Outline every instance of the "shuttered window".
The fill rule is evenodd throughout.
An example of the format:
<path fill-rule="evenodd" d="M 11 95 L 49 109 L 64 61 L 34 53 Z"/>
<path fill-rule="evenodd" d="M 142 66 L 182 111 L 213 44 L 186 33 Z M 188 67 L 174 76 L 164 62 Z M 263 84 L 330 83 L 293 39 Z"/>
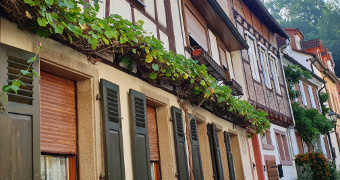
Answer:
<path fill-rule="evenodd" d="M 277 148 L 279 152 L 280 160 L 280 164 L 287 165 L 293 165 L 293 163 L 291 161 L 289 150 L 288 143 L 287 139 L 286 134 L 285 132 L 280 130 L 274 129 L 275 134 L 277 143 Z"/>
<path fill-rule="evenodd" d="M 146 106 L 146 97 L 143 93 L 130 89 L 130 106 L 131 120 L 132 146 L 133 159 L 134 173 L 134 178 L 136 179 L 151 180 L 152 174 L 151 176 L 150 155 L 148 129 L 147 115 Z"/>
<path fill-rule="evenodd" d="M 41 95 L 41 152 L 49 153 L 66 154 L 77 154 L 77 137 L 76 114 L 75 82 L 67 79 L 44 72 L 41 72 L 41 84 L 40 82 Z"/>
<path fill-rule="evenodd" d="M 208 48 L 207 33 L 206 29 L 199 21 L 191 11 L 186 6 L 185 11 L 187 30 L 187 32 L 201 47 L 207 51 L 209 50 Z"/>
<path fill-rule="evenodd" d="M 209 141 L 211 152 L 213 168 L 215 179 L 219 180 L 223 180 L 224 178 L 223 167 L 221 157 L 221 153 L 220 149 L 219 142 L 216 125 L 214 124 L 208 124 L 208 131 Z"/>
<path fill-rule="evenodd" d="M 322 108 L 320 102 L 318 90 L 315 90 L 315 91 L 317 98 L 318 103 L 320 111 L 321 112 L 322 112 Z"/>
<path fill-rule="evenodd" d="M 279 81 L 279 76 L 277 63 L 277 59 L 271 55 L 270 56 L 270 65 L 272 73 L 272 75 L 273 77 L 276 90 L 277 93 L 280 94 L 281 94 L 281 91 Z"/>
<path fill-rule="evenodd" d="M 107 175 L 108 180 L 125 180 L 124 155 L 122 137 L 121 119 L 120 106 L 120 99 L 119 86 L 106 80 L 101 79 L 100 84 L 101 97 L 102 97 L 101 101 L 103 128 L 104 132 L 105 130 L 104 137 L 104 147 L 105 145 L 104 152 L 105 158 L 104 160 L 106 165 L 105 167 L 105 171 Z"/>
<path fill-rule="evenodd" d="M 312 88 L 309 84 L 307 87 L 308 89 L 310 99 L 312 107 L 316 109 L 316 106 L 313 93 Z"/>
<path fill-rule="evenodd" d="M 8 100 L 4 110 L 5 111 L 0 113 L 0 179 L 40 179 L 40 132 L 39 128 L 40 120 L 40 100 L 39 79 L 35 77 L 24 77 L 20 79 L 27 85 L 25 86 L 21 86 L 22 89 L 18 91 L 18 95 L 12 92 L 7 94 L 6 99 Z M 27 69 L 27 61 L 36 55 L 33 53 L 29 52 L 0 43 L 0 84 L 4 85 L 9 83 L 18 76 L 21 70 Z M 40 61 L 38 56 L 37 61 L 33 63 L 32 68 L 39 74 Z M 0 99 L 0 107 L 3 103 Z"/>
<path fill-rule="evenodd" d="M 194 172 L 194 176 L 195 180 L 202 180 L 204 179 L 203 174 L 201 158 L 201 154 L 200 150 L 199 139 L 198 135 L 196 118 L 194 116 L 190 123 L 190 130 L 192 149 L 192 156 Z"/>
<path fill-rule="evenodd" d="M 234 161 L 233 157 L 231 144 L 230 137 L 230 136 L 229 132 L 226 132 L 225 130 L 224 134 L 225 142 L 227 153 L 228 162 L 229 172 L 230 180 L 236 180 L 236 177 L 234 165 Z"/>
<path fill-rule="evenodd" d="M 301 80 L 299 80 L 299 86 L 302 100 L 303 104 L 303 105 L 307 106 L 307 102 L 306 98 L 303 84 Z"/>
<path fill-rule="evenodd" d="M 171 115 L 173 124 L 174 134 L 176 153 L 177 171 L 179 180 L 185 180 L 189 179 L 188 164 L 187 165 L 188 159 L 187 161 L 186 147 L 184 129 L 183 124 L 182 111 L 176 107 L 172 106 L 171 109 Z"/>

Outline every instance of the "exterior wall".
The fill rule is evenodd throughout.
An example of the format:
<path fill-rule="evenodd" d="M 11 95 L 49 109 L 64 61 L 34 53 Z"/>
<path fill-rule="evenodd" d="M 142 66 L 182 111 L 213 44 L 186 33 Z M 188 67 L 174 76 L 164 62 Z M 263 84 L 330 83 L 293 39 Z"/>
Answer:
<path fill-rule="evenodd" d="M 308 59 L 314 58 L 310 55 L 309 55 L 295 51 L 293 50 L 291 54 L 289 55 L 292 57 L 296 60 L 302 65 L 310 71 L 313 71 L 315 69 L 317 68 L 312 68 L 314 69 L 312 70 L 311 66 L 311 62 Z"/>
<path fill-rule="evenodd" d="M 170 107 L 173 106 L 179 107 L 176 96 L 164 90 L 155 87 L 129 73 L 117 69 L 105 63 L 100 62 L 95 65 L 91 64 L 84 55 L 72 49 L 50 39 L 44 39 L 30 33 L 19 30 L 16 25 L 4 19 L 1 19 L 0 34 L 0 42 L 9 45 L 35 53 L 35 47 L 37 42 L 42 42 L 44 48 L 39 55 L 41 59 L 46 65 L 42 69 L 75 79 L 77 82 L 78 109 L 79 163 L 79 179 L 97 179 L 104 172 L 105 166 L 103 161 L 104 157 L 103 149 L 101 109 L 100 101 L 95 99 L 99 92 L 99 80 L 103 78 L 119 85 L 121 106 L 123 146 L 125 167 L 125 175 L 126 179 L 133 179 L 133 166 L 132 162 L 130 121 L 128 92 L 130 88 L 142 92 L 149 98 L 164 104 L 164 108 L 155 110 L 163 115 L 160 118 L 158 128 L 163 134 L 159 136 L 160 140 L 161 171 L 163 179 L 176 179 L 175 175 L 176 171 L 176 163 L 172 123 L 169 121 L 170 117 Z M 198 115 L 201 119 L 205 119 L 204 124 L 213 122 L 220 125 L 222 131 L 230 131 L 238 138 L 232 142 L 239 151 L 238 167 L 237 172 L 246 179 L 253 179 L 253 173 L 248 170 L 252 168 L 251 163 L 249 147 L 245 130 L 239 127 L 234 127 L 233 124 L 212 114 L 205 109 L 199 108 Z M 131 21 L 141 19 L 145 21 L 145 29 L 156 34 L 161 33 L 150 20 L 146 19 L 144 14 L 133 8 L 124 0 L 113 0 L 109 7 L 111 13 L 116 13 Z M 174 35 L 174 39 L 170 39 L 170 34 L 166 35 L 169 39 L 169 50 L 172 42 L 175 46 L 174 50 L 178 53 L 184 53 L 184 42 L 182 22 L 181 4 L 176 1 L 171 1 L 171 16 L 173 19 Z M 233 67 L 237 66 L 237 61 L 240 56 L 237 54 L 232 54 L 233 58 Z M 203 169 L 205 178 L 211 176 L 211 170 Z M 151 4 L 148 4 L 146 11 L 151 16 L 156 16 L 149 8 Z M 105 16 L 105 12 L 101 11 L 99 16 Z M 209 159 L 210 154 L 204 154 L 205 158 Z M 234 72 L 240 72 L 237 67 Z M 102 8 L 107 4 L 101 4 Z M 192 113 L 194 109 L 188 110 Z M 238 73 L 234 76 L 239 77 Z M 201 136 L 207 135 L 200 133 Z M 161 39 L 163 35 L 159 35 Z"/>

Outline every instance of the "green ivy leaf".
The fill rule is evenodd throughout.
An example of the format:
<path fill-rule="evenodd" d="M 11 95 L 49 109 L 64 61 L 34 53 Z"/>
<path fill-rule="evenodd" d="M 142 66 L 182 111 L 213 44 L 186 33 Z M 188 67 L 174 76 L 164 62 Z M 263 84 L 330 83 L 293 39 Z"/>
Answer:
<path fill-rule="evenodd" d="M 158 64 L 152 64 L 152 68 L 156 71 L 160 70 L 159 69 L 159 68 Z"/>
<path fill-rule="evenodd" d="M 28 64 L 32 63 L 36 61 L 36 57 L 34 57 L 30 58 L 27 62 Z"/>
<path fill-rule="evenodd" d="M 46 13 L 46 17 L 48 21 L 48 23 L 51 23 L 49 24 L 53 23 L 53 19 L 51 14 L 50 13 Z"/>
<path fill-rule="evenodd" d="M 26 76 L 26 75 L 30 74 L 30 72 L 26 70 L 21 70 L 21 73 Z"/>
<path fill-rule="evenodd" d="M 45 0 L 49 5 L 53 5 L 54 1 L 55 0 Z"/>
<path fill-rule="evenodd" d="M 97 39 L 93 37 L 90 42 L 91 46 L 92 49 L 96 49 L 98 44 L 98 39 Z"/>
<path fill-rule="evenodd" d="M 40 78 L 37 72 L 32 69 L 32 73 L 33 73 L 35 77 Z"/>
<path fill-rule="evenodd" d="M 102 39 L 106 45 L 110 43 L 109 42 L 106 38 L 103 37 Z"/>
<path fill-rule="evenodd" d="M 10 89 L 13 90 L 17 95 L 17 92 L 20 88 L 16 86 L 12 85 L 10 85 Z"/>
<path fill-rule="evenodd" d="M 53 24 L 51 25 L 54 27 L 55 33 L 57 33 L 62 34 L 65 27 L 63 25 L 59 25 Z"/>
<path fill-rule="evenodd" d="M 7 92 L 11 89 L 10 86 L 11 85 L 4 85 L 2 88 L 3 92 Z"/>
<path fill-rule="evenodd" d="M 68 8 L 73 9 L 74 7 L 74 3 L 70 0 L 64 0 L 64 3 Z"/>
<path fill-rule="evenodd" d="M 151 63 L 153 61 L 153 57 L 149 54 L 148 54 L 145 59 L 146 64 L 147 63 Z"/>
<path fill-rule="evenodd" d="M 206 86 L 206 82 L 203 80 L 201 80 L 200 83 L 202 86 Z"/>
<path fill-rule="evenodd" d="M 157 78 L 157 73 L 150 73 L 150 79 L 154 80 L 155 79 Z"/>
<path fill-rule="evenodd" d="M 46 26 L 48 23 L 47 19 L 44 17 L 38 17 L 37 20 L 38 24 L 43 27 L 47 27 Z"/>
<path fill-rule="evenodd" d="M 133 47 L 132 51 L 135 55 L 136 53 L 136 49 L 134 48 Z"/>

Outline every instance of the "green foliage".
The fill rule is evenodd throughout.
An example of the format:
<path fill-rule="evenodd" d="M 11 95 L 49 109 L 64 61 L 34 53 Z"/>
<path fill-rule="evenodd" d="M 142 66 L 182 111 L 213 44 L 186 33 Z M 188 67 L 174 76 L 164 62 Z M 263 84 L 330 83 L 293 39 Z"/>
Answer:
<path fill-rule="evenodd" d="M 340 76 L 340 32 L 340 25 L 338 22 L 340 18 L 340 2 L 337 0 L 330 1 L 318 0 L 269 0 L 265 5 L 271 13 L 275 19 L 279 22 L 282 27 L 287 28 L 299 28 L 303 32 L 305 36 L 305 40 L 309 40 L 317 38 L 321 38 L 324 47 L 328 47 L 328 48 L 332 53 L 336 66 L 334 69 L 337 75 Z"/>
<path fill-rule="evenodd" d="M 311 178 L 311 180 L 321 180 L 319 179 L 325 180 L 329 180 L 333 179 L 333 176 L 331 172 L 331 168 L 332 164 L 323 156 L 325 155 L 319 152 L 307 152 L 309 153 L 301 154 L 297 155 L 295 161 L 296 165 L 301 167 L 302 166 L 306 166 L 306 165 L 310 166 L 311 170 L 311 171 L 313 174 Z"/>
<path fill-rule="evenodd" d="M 247 127 L 249 133 L 262 133 L 271 126 L 266 116 L 268 115 L 263 111 L 254 109 L 252 105 L 233 96 L 229 87 L 225 86 L 220 86 L 215 78 L 208 74 L 207 69 L 204 65 L 199 65 L 197 61 L 185 58 L 185 56 L 173 53 L 164 49 L 163 42 L 152 36 L 147 35 L 142 26 L 145 22 L 141 21 L 134 23 L 124 19 L 120 15 L 112 14 L 104 19 L 97 18 L 97 14 L 99 9 L 98 1 L 93 1 L 93 5 L 80 0 L 65 0 L 61 1 L 47 0 L 23 0 L 33 8 L 27 8 L 26 15 L 27 20 L 33 21 L 34 27 L 28 28 L 32 31 L 43 37 L 57 37 L 61 41 L 70 43 L 72 47 L 88 55 L 90 59 L 94 52 L 99 52 L 107 50 L 118 55 L 120 60 L 127 65 L 127 69 L 132 70 L 135 66 L 150 82 L 163 81 L 172 86 L 186 86 L 186 95 L 190 97 L 190 103 L 198 105 L 202 100 L 206 106 L 210 106 L 222 116 L 228 114 L 234 116 L 238 120 L 238 124 Z M 82 11 L 81 7 L 85 7 Z"/>
<path fill-rule="evenodd" d="M 331 110 L 331 109 L 327 107 L 325 103 L 328 102 L 329 98 L 329 94 L 328 93 L 320 92 L 319 95 L 319 99 L 322 110 L 322 112 L 324 115 L 328 114 Z"/>
<path fill-rule="evenodd" d="M 293 88 L 294 84 L 298 83 L 300 79 L 310 79 L 311 77 L 311 76 L 310 72 L 306 71 L 304 71 L 297 65 L 293 65 L 295 66 L 288 65 L 284 70 L 285 72 L 286 80 L 288 84 L 288 88 L 290 99 L 292 99 L 292 100 L 299 97 L 300 95 L 299 91 L 293 90 Z"/>
<path fill-rule="evenodd" d="M 312 109 L 306 109 L 302 107 L 301 107 L 299 103 L 292 103 L 292 108 L 296 125 L 296 127 L 295 127 L 298 131 L 303 141 L 307 143 L 312 143 L 318 138 L 320 134 L 327 134 L 334 126 L 334 124 L 330 121 L 323 115 L 319 113 L 316 109 L 310 108 Z"/>
<path fill-rule="evenodd" d="M 296 180 L 311 180 L 312 178 L 313 173 L 310 166 L 308 164 L 304 164 L 301 166 L 296 166 L 297 173 L 298 177 Z"/>

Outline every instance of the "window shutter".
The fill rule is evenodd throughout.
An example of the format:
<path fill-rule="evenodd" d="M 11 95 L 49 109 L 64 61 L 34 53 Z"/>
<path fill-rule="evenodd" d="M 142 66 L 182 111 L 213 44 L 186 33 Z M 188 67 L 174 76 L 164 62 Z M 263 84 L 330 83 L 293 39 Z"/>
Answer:
<path fill-rule="evenodd" d="M 303 105 L 307 106 L 307 102 L 304 90 L 303 84 L 301 80 L 299 80 L 299 84 L 301 96 L 303 104 Z"/>
<path fill-rule="evenodd" d="M 101 94 L 102 100 L 101 101 L 103 122 L 104 127 L 103 128 L 105 135 L 104 134 L 105 157 L 106 169 L 105 169 L 108 179 L 109 180 L 121 180 L 125 179 L 124 158 L 123 152 L 122 131 L 121 124 L 120 103 L 119 86 L 108 81 L 103 79 L 102 78 L 100 82 Z"/>
<path fill-rule="evenodd" d="M 230 136 L 229 132 L 225 131 L 224 134 L 225 142 L 227 153 L 228 162 L 229 172 L 230 180 L 236 180 L 236 176 L 235 173 L 233 157 L 232 152 L 231 144 L 230 140 Z"/>
<path fill-rule="evenodd" d="M 193 117 L 193 118 L 190 123 L 190 130 L 192 149 L 192 155 L 194 170 L 194 174 L 195 180 L 202 180 L 204 179 L 203 174 L 202 166 L 200 149 L 199 142 L 198 134 L 197 130 L 196 117 Z"/>
<path fill-rule="evenodd" d="M 27 85 L 21 87 L 17 94 L 13 93 L 8 93 L 6 99 L 8 100 L 3 113 L 0 113 L 0 161 L 0 179 L 40 179 L 40 101 L 39 78 L 25 76 L 20 79 Z M 27 60 L 35 56 L 35 54 L 6 45 L 0 44 L 0 85 L 10 84 L 12 80 L 17 78 L 20 71 L 28 68 Z M 37 56 L 37 61 L 33 63 L 32 68 L 38 73 L 40 73 L 39 59 Z M 3 102 L 1 98 L 0 103 Z"/>
<path fill-rule="evenodd" d="M 308 90 L 311 103 L 312 107 L 316 109 L 316 106 L 313 93 L 312 89 L 310 85 L 308 85 Z"/>
<path fill-rule="evenodd" d="M 295 90 L 295 85 L 292 85 L 292 90 L 296 91 Z M 296 98 L 294 98 L 294 102 L 297 102 L 299 100 Z"/>
<path fill-rule="evenodd" d="M 186 149 L 185 140 L 184 128 L 183 125 L 182 112 L 181 110 L 173 106 L 171 108 L 171 112 L 173 124 L 175 142 L 176 154 L 177 165 L 178 179 L 181 180 L 187 180 L 189 179 L 189 175 L 188 170 Z"/>
<path fill-rule="evenodd" d="M 318 90 L 315 90 L 317 98 L 320 111 L 321 112 L 322 112 L 322 108 L 320 102 Z"/>
<path fill-rule="evenodd" d="M 219 180 L 224 180 L 223 168 L 222 163 L 220 149 L 218 137 L 216 125 L 214 124 L 208 124 L 208 132 L 210 145 L 211 151 L 212 161 L 214 173 L 214 179 Z"/>
<path fill-rule="evenodd" d="M 271 161 L 272 160 L 266 160 L 266 165 L 268 173 L 268 179 L 271 180 L 279 180 L 278 168 L 275 166 L 277 166 L 275 160 Z"/>
<path fill-rule="evenodd" d="M 134 175 L 135 179 L 147 180 L 151 180 L 150 154 L 149 148 L 148 127 L 146 109 L 146 97 L 144 94 L 131 89 L 130 90 L 130 102 L 131 124 L 132 142 L 134 171 Z"/>

